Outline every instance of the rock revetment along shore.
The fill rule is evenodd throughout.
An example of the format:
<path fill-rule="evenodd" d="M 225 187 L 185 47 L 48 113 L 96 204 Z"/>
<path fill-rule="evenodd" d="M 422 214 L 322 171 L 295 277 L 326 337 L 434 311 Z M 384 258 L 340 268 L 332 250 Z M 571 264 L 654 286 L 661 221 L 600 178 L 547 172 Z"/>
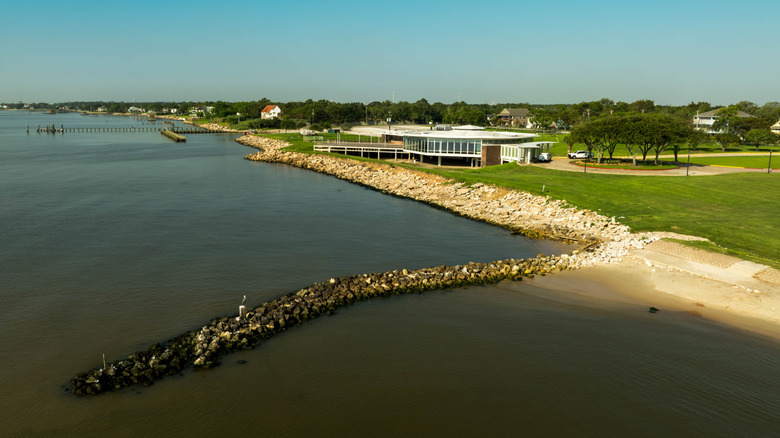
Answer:
<path fill-rule="evenodd" d="M 72 380 L 72 392 L 79 395 L 93 395 L 138 384 L 149 385 L 165 376 L 179 374 L 187 367 L 208 368 L 218 365 L 220 357 L 230 352 L 254 348 L 261 341 L 323 314 L 329 315 L 340 307 L 371 298 L 474 285 L 491 284 L 506 280 L 518 281 L 525 277 L 619 261 L 633 248 L 640 248 L 649 241 L 657 239 L 654 235 L 634 235 L 625 225 L 593 212 L 568 207 L 564 202 L 484 184 L 464 185 L 433 175 L 386 164 L 370 163 L 327 156 L 282 151 L 286 143 L 258 136 L 245 136 L 236 140 L 242 144 L 258 148 L 258 152 L 245 156 L 248 160 L 281 163 L 328 174 L 396 196 L 418 200 L 469 218 L 497 225 L 528 236 L 559 239 L 578 243 L 581 249 L 558 256 L 541 256 L 520 260 L 512 259 L 493 262 L 366 274 L 332 279 L 289 294 L 248 311 L 245 316 L 221 317 L 200 328 L 133 354 L 126 358 L 80 374 Z"/>
<path fill-rule="evenodd" d="M 238 143 L 260 150 L 246 155 L 247 160 L 285 164 L 330 175 L 392 195 L 420 201 L 472 219 L 496 225 L 527 236 L 570 241 L 589 247 L 588 257 L 580 257 L 575 267 L 581 267 L 604 263 L 619 262 L 632 249 L 641 249 L 648 243 L 660 238 L 658 233 L 632 233 L 628 227 L 616 221 L 614 217 L 607 217 L 591 211 L 578 209 L 568 206 L 566 202 L 515 190 L 479 183 L 468 185 L 422 171 L 417 171 L 388 164 L 360 161 L 330 156 L 289 152 L 281 149 L 289 145 L 282 141 L 259 136 L 244 136 L 237 139 Z"/>

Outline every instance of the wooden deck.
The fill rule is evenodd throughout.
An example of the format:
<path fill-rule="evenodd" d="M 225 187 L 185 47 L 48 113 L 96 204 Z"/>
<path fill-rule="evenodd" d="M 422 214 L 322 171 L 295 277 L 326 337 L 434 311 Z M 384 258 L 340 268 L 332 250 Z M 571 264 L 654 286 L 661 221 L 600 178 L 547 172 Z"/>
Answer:
<path fill-rule="evenodd" d="M 399 144 L 361 142 L 360 142 L 318 142 L 314 144 L 314 151 L 324 152 L 337 153 L 348 155 L 358 155 L 362 157 L 383 158 L 389 158 L 391 155 L 394 159 L 403 158 L 410 158 L 410 153 L 403 150 L 403 145 Z"/>

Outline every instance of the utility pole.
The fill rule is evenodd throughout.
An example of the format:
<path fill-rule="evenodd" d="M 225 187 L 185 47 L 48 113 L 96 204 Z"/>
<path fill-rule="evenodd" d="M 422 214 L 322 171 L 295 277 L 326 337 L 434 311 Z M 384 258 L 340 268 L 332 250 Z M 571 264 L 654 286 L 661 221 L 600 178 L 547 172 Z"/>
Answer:
<path fill-rule="evenodd" d="M 688 146 L 688 154 L 686 170 L 686 176 L 689 176 L 690 158 L 690 143 Z"/>

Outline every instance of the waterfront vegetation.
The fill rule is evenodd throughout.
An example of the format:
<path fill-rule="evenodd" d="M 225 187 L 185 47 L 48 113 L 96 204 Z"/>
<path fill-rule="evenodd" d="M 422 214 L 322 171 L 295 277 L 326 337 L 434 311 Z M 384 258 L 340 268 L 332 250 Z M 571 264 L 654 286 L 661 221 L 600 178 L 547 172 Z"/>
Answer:
<path fill-rule="evenodd" d="M 780 268 L 780 227 L 777 220 L 780 215 L 780 205 L 772 195 L 780 192 L 780 179 L 773 175 L 754 173 L 734 174 L 699 177 L 669 177 L 599 174 L 559 171 L 532 166 L 518 166 L 514 163 L 477 169 L 462 168 L 419 167 L 401 163 L 393 163 L 399 166 L 407 166 L 470 184 L 481 182 L 524 191 L 566 201 L 570 205 L 598 212 L 630 226 L 633 231 L 668 231 L 705 237 L 714 243 L 707 248 L 756 262 Z M 296 134 L 273 134 L 267 136 L 292 143 L 288 150 L 313 154 L 312 144 Z M 379 161 L 371 158 L 348 157 L 365 161 Z M 753 157 L 724 157 L 728 160 Z"/>

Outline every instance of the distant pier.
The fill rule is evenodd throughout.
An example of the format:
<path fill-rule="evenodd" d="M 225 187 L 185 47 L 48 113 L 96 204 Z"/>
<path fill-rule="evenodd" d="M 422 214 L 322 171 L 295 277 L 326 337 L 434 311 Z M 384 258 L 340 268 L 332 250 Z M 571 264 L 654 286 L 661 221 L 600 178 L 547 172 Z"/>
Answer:
<path fill-rule="evenodd" d="M 177 134 L 203 134 L 224 133 L 224 131 L 206 129 L 194 127 L 165 129 L 158 127 L 88 127 L 66 128 L 63 126 L 57 127 L 54 124 L 41 127 L 40 125 L 36 125 L 36 132 L 49 134 L 66 133 L 97 133 L 120 132 L 157 132 L 168 131 Z M 29 134 L 29 126 L 26 126 L 27 131 Z"/>
<path fill-rule="evenodd" d="M 186 142 L 186 137 L 175 132 L 168 130 L 160 130 L 161 134 L 167 137 L 176 142 Z"/>

